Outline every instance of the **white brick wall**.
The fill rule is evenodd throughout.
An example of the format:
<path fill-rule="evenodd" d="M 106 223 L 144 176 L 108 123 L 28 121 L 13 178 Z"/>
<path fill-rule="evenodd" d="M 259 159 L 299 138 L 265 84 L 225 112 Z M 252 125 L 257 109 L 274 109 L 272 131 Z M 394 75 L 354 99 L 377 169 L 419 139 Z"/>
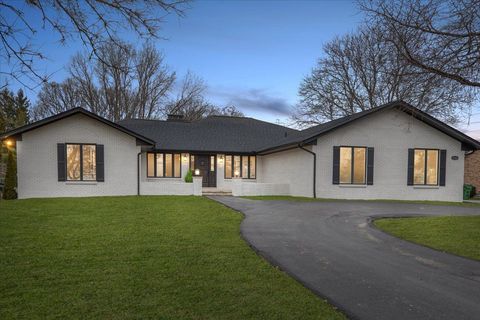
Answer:
<path fill-rule="evenodd" d="M 189 159 L 188 154 L 181 154 L 181 178 L 147 178 L 146 152 L 141 154 L 141 166 L 140 170 L 141 174 L 140 193 L 142 195 L 193 195 L 194 193 L 193 183 L 185 183 L 184 178 L 189 168 Z"/>
<path fill-rule="evenodd" d="M 320 137 L 313 149 L 317 154 L 317 197 L 326 198 L 361 199 L 384 199 L 461 201 L 462 197 L 464 162 L 464 153 L 461 149 L 461 143 L 420 121 L 398 110 L 385 110 L 354 122 Z M 332 185 L 333 146 L 366 146 L 375 148 L 374 179 L 374 185 L 358 187 L 336 185 Z M 421 187 L 407 186 L 407 168 L 408 148 L 422 148 L 447 149 L 446 187 Z M 458 156 L 459 160 L 452 160 L 451 156 Z M 311 186 L 310 180 L 305 182 Z"/>
<path fill-rule="evenodd" d="M 258 174 L 258 182 L 264 183 L 283 184 L 290 184 L 289 190 L 291 195 L 296 196 L 300 196 L 313 197 L 313 156 L 305 151 L 297 148 L 290 150 L 276 153 L 264 156 L 258 156 L 259 160 L 259 165 L 257 170 Z"/>
<path fill-rule="evenodd" d="M 444 201 L 462 201 L 463 176 L 464 164 L 464 153 L 461 149 L 461 143 L 416 119 L 398 110 L 386 110 L 356 121 L 320 137 L 317 141 L 317 145 L 307 147 L 317 153 L 317 198 L 359 199 L 435 200 Z M 290 150 L 259 157 L 261 159 L 258 172 L 259 182 L 290 184 L 290 195 L 311 197 L 313 193 L 313 157 L 304 151 L 297 148 Z M 374 179 L 374 185 L 362 186 L 336 185 L 332 184 L 333 159 L 333 146 L 366 146 L 375 148 Z M 407 186 L 407 166 L 408 148 L 420 148 L 447 149 L 446 187 L 422 187 Z M 459 160 L 452 160 L 451 156 L 457 156 Z"/>
<path fill-rule="evenodd" d="M 73 197 L 90 196 L 133 195 L 137 194 L 137 154 L 140 150 L 135 138 L 100 122 L 81 114 L 77 114 L 23 134 L 22 141 L 17 141 L 18 165 L 18 192 L 19 198 L 45 197 Z M 59 182 L 57 174 L 57 143 L 67 143 L 95 143 L 104 145 L 105 175 L 105 182 Z"/>
<path fill-rule="evenodd" d="M 290 184 L 268 183 L 263 183 L 242 179 L 237 178 L 232 180 L 232 196 L 257 196 L 280 195 L 290 195 Z"/>

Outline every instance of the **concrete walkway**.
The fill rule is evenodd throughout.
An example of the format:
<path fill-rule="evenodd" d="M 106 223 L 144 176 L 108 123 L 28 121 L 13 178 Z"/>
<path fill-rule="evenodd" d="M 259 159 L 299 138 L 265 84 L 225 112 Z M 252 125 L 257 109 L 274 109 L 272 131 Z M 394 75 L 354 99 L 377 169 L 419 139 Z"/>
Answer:
<path fill-rule="evenodd" d="M 480 262 L 440 252 L 407 242 L 388 235 L 369 225 L 370 217 L 382 216 L 431 215 L 480 215 L 480 208 L 434 206 L 413 204 L 351 201 L 339 202 L 315 202 L 261 201 L 230 197 L 210 197 L 246 215 L 241 227 L 242 235 L 258 252 L 273 264 L 280 267 L 315 292 L 343 310 L 353 319 L 402 319 L 480 319 Z"/>

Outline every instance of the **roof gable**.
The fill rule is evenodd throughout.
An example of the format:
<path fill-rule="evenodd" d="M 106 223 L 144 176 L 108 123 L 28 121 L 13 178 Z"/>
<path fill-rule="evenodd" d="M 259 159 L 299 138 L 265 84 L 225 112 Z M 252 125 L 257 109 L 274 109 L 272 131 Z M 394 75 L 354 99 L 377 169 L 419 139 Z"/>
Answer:
<path fill-rule="evenodd" d="M 296 145 L 302 145 L 307 144 L 313 140 L 333 130 L 337 129 L 354 121 L 368 116 L 381 111 L 395 108 L 408 114 L 451 137 L 461 142 L 464 149 L 476 150 L 480 148 L 480 142 L 468 136 L 454 128 L 405 102 L 401 101 L 395 101 L 381 106 L 360 112 L 303 130 L 297 134 L 278 141 L 274 144 L 264 146 L 258 153 L 269 153 L 279 149 L 287 148 Z"/>
<path fill-rule="evenodd" d="M 40 120 L 12 130 L 4 133 L 0 135 L 0 139 L 2 140 L 13 137 L 18 136 L 24 133 L 44 126 L 52 123 L 72 116 L 77 114 L 81 114 L 98 121 L 127 134 L 134 137 L 143 143 L 147 145 L 153 145 L 154 141 L 118 124 L 117 124 L 97 115 L 82 108 L 75 108 L 60 113 L 56 115 Z"/>

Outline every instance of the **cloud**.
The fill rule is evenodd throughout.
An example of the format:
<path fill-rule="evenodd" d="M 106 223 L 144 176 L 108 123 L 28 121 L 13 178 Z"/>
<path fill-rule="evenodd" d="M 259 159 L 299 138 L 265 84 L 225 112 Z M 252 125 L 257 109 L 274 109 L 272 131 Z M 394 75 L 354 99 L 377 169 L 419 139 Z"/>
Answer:
<path fill-rule="evenodd" d="M 288 116 L 291 114 L 291 105 L 286 98 L 270 94 L 264 89 L 233 89 L 218 88 L 214 89 L 210 89 L 209 94 L 226 102 L 226 104 L 231 104 L 242 110 L 247 110 L 257 112 L 273 113 L 277 115 Z"/>

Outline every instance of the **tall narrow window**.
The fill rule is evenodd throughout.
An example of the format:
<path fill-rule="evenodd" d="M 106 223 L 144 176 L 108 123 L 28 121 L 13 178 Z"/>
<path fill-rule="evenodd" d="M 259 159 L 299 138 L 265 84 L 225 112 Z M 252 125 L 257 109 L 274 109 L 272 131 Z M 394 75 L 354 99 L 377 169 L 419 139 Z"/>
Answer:
<path fill-rule="evenodd" d="M 425 154 L 425 150 L 415 150 L 414 167 L 414 184 L 425 184 Z"/>
<path fill-rule="evenodd" d="M 234 156 L 234 161 L 233 176 L 236 177 L 241 177 L 241 157 L 239 156 Z"/>
<path fill-rule="evenodd" d="M 67 180 L 72 181 L 96 181 L 96 145 L 90 144 L 66 144 L 66 151 L 67 161 L 66 166 L 67 176 Z"/>
<path fill-rule="evenodd" d="M 350 147 L 341 147 L 340 150 L 340 183 L 351 183 L 352 163 L 352 148 Z"/>
<path fill-rule="evenodd" d="M 174 154 L 174 177 L 180 177 L 181 175 L 181 154 Z"/>
<path fill-rule="evenodd" d="M 150 177 L 154 177 L 155 175 L 155 154 L 153 153 L 148 153 L 147 156 L 147 176 Z"/>
<path fill-rule="evenodd" d="M 250 178 L 252 179 L 256 179 L 256 157 L 254 156 L 250 156 Z"/>
<path fill-rule="evenodd" d="M 96 180 L 96 146 L 94 145 L 82 145 L 82 150 L 83 162 L 82 160 L 83 168 L 83 180 L 89 180 L 93 181 Z"/>
<path fill-rule="evenodd" d="M 242 156 L 242 177 L 244 178 L 248 178 L 249 176 L 249 157 L 247 156 Z"/>
<path fill-rule="evenodd" d="M 173 163 L 172 154 L 165 154 L 165 177 L 172 177 L 173 175 L 173 167 L 172 169 Z"/>
<path fill-rule="evenodd" d="M 438 185 L 439 151 L 434 149 L 414 149 L 414 179 L 413 181 L 415 185 Z"/>
<path fill-rule="evenodd" d="M 215 171 L 215 156 L 210 156 L 210 171 L 213 172 Z"/>
<path fill-rule="evenodd" d="M 354 152 L 354 160 L 353 165 L 354 163 L 353 172 L 354 172 L 353 181 L 354 184 L 365 184 L 366 174 L 365 170 L 366 166 L 366 149 L 364 148 L 353 148 Z"/>
<path fill-rule="evenodd" d="M 366 184 L 366 147 L 340 147 L 339 177 L 340 184 Z"/>
<path fill-rule="evenodd" d="M 426 177 L 426 184 L 431 185 L 437 185 L 438 181 L 438 159 L 439 157 L 438 150 L 428 150 L 427 153 Z"/>
<path fill-rule="evenodd" d="M 164 154 L 158 153 L 160 154 L 156 154 L 156 177 L 163 177 L 164 175 Z"/>
<path fill-rule="evenodd" d="M 194 155 L 190 155 L 190 169 L 193 173 L 195 169 L 195 157 Z"/>
<path fill-rule="evenodd" d="M 81 180 L 81 164 L 80 145 L 76 145 L 68 144 L 67 147 L 67 180 L 71 180 L 73 181 L 77 180 Z"/>
<path fill-rule="evenodd" d="M 232 156 L 230 155 L 226 155 L 225 158 L 225 178 L 229 179 L 232 178 Z"/>

